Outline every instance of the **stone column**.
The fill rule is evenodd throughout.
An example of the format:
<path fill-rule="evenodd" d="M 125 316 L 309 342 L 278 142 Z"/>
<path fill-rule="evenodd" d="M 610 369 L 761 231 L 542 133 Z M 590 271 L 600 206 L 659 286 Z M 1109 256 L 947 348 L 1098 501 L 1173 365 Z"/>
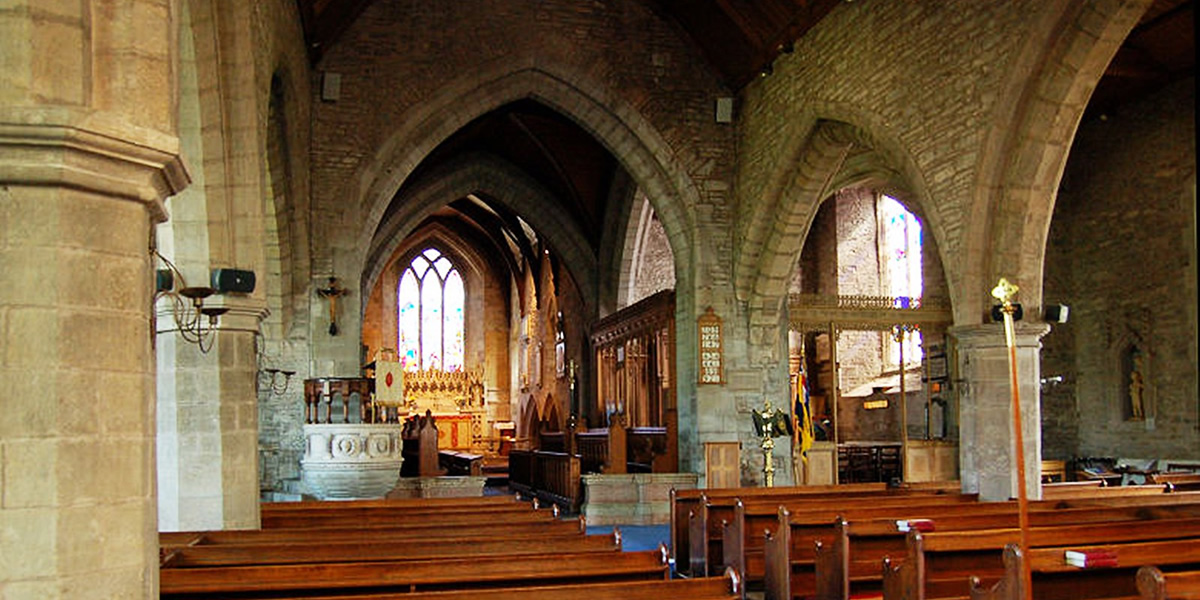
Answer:
<path fill-rule="evenodd" d="M 981 499 L 996 501 L 1014 498 L 1018 495 L 1015 458 L 1010 365 L 1003 325 L 998 322 L 980 325 L 951 327 L 948 332 L 957 345 L 958 369 L 956 381 L 959 391 L 960 469 L 963 491 L 980 493 Z M 1040 413 L 1040 338 L 1050 331 L 1048 324 L 1017 322 L 1015 329 L 1018 381 L 1022 422 L 1027 498 L 1040 499 L 1041 420 Z"/>
<path fill-rule="evenodd" d="M 13 598 L 157 598 L 158 586 L 154 435 L 154 364 L 151 349 L 152 263 L 149 248 L 151 224 L 166 217 L 160 201 L 187 186 L 187 176 L 179 159 L 173 112 L 172 4 L 166 1 L 48 3 L 17 0 L 0 9 L 0 265 L 0 381 L 5 389 L 0 426 L 0 595 Z"/>
<path fill-rule="evenodd" d="M 205 305 L 230 309 L 220 317 L 210 351 L 202 353 L 197 345 L 182 340 L 169 313 L 160 312 L 158 319 L 157 355 L 161 369 L 158 383 L 159 529 L 165 531 L 225 529 L 258 529 L 259 476 L 256 331 L 267 312 L 260 299 L 219 295 L 205 300 Z"/>

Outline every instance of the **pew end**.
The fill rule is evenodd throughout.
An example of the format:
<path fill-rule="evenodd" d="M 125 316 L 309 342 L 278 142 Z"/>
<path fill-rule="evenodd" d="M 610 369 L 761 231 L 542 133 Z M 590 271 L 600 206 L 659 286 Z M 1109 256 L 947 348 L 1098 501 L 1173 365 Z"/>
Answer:
<path fill-rule="evenodd" d="M 1024 589 L 1024 580 L 1021 575 L 1024 562 L 1024 555 L 1018 546 L 1014 544 L 1007 544 L 1004 549 L 1003 554 L 1004 574 L 1002 578 L 992 585 L 985 585 L 978 576 L 971 575 L 969 583 L 970 600 L 1023 600 L 1028 597 Z"/>

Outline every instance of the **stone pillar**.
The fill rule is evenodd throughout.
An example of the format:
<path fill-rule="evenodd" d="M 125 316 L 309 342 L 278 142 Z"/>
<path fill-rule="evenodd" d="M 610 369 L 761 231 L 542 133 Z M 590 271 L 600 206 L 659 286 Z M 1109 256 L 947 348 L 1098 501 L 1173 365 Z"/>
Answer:
<path fill-rule="evenodd" d="M 0 9 L 0 264 L 0 381 L 5 389 L 0 425 L 0 592 L 5 598 L 158 598 L 154 433 L 154 365 L 151 350 L 152 263 L 149 248 L 151 224 L 166 217 L 160 202 L 188 185 L 174 134 L 171 2 L 157 1 L 49 3 L 17 0 Z"/>
<path fill-rule="evenodd" d="M 963 491 L 978 492 L 983 500 L 999 501 L 1017 497 L 1017 491 L 1010 366 L 1003 325 L 998 322 L 980 325 L 951 327 L 948 331 L 957 344 L 958 372 L 956 380 L 959 391 L 960 469 Z M 1027 498 L 1040 499 L 1041 420 L 1040 413 L 1040 340 L 1049 330 L 1049 324 L 1017 322 L 1015 330 L 1018 380 L 1023 437 Z"/>
<path fill-rule="evenodd" d="M 212 296 L 204 304 L 230 309 L 222 315 L 210 350 L 203 354 L 197 345 L 182 340 L 169 313 L 159 312 L 157 346 L 160 374 L 158 383 L 159 529 L 165 531 L 228 529 L 253 529 L 259 526 L 257 362 L 255 333 L 267 313 L 260 300 L 240 297 Z"/>

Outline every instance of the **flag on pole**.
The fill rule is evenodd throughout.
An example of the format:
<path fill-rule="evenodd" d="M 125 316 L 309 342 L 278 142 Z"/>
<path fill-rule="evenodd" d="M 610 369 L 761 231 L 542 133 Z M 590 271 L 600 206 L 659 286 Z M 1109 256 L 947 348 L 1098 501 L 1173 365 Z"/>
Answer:
<path fill-rule="evenodd" d="M 802 363 L 797 378 L 793 411 L 795 443 L 799 445 L 802 462 L 807 466 L 808 462 L 807 452 L 813 445 L 815 437 L 810 409 L 805 372 Z"/>

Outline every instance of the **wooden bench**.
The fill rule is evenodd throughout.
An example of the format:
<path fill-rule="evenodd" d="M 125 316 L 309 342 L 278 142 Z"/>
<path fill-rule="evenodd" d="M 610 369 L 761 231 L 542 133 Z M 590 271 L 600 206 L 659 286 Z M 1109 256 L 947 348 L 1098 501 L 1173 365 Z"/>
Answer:
<path fill-rule="evenodd" d="M 449 450 L 442 450 L 437 453 L 440 468 L 447 476 L 482 476 L 482 469 L 483 455 Z"/>
<path fill-rule="evenodd" d="M 1164 571 L 1156 566 L 1144 566 L 1139 568 L 1136 577 L 1137 586 L 1141 600 L 1191 600 L 1200 599 L 1200 570 Z"/>
<path fill-rule="evenodd" d="M 406 593 L 363 594 L 328 596 L 303 596 L 307 600 L 558 600 L 577 598 L 592 600 L 659 600 L 681 598 L 692 600 L 739 600 L 743 597 L 740 583 L 731 571 L 722 577 L 598 583 L 585 583 L 567 584 Z"/>
<path fill-rule="evenodd" d="M 1019 542 L 1020 532 L 1016 529 L 990 529 L 976 531 L 910 532 L 906 541 L 907 553 L 898 566 L 893 560 L 884 560 L 883 598 L 887 599 L 956 598 L 982 594 L 1005 577 L 1012 579 L 1011 564 L 1005 567 L 1005 547 Z M 1055 590 L 1055 574 L 1078 570 L 1064 562 L 1064 551 L 1070 549 L 1083 550 L 1105 548 L 1120 553 L 1122 567 L 1164 563 L 1177 564 L 1181 560 L 1200 560 L 1200 519 L 1149 521 L 1130 528 L 1126 522 L 1037 527 L 1028 532 L 1030 563 L 1034 571 L 1051 574 L 1043 580 L 1042 588 Z M 1096 588 L 1116 592 L 1117 597 L 1135 596 L 1134 575 L 1132 571 L 1125 574 L 1128 586 L 1110 581 Z M 1086 584 L 1074 580 L 1069 587 L 1081 595 L 1083 587 L 1092 585 L 1090 578 Z M 1009 593 L 1013 584 L 1007 583 L 991 593 Z M 1084 596 L 1054 593 L 1054 598 L 1076 598 Z"/>
<path fill-rule="evenodd" d="M 1177 490 L 1193 490 L 1200 489 L 1200 473 L 1190 472 L 1162 472 L 1149 475 L 1147 478 L 1148 483 L 1164 484 L 1170 487 L 1172 491 Z"/>
<path fill-rule="evenodd" d="M 395 509 L 414 508 L 422 509 L 439 508 L 471 508 L 494 505 L 516 505 L 531 508 L 530 504 L 508 495 L 491 495 L 487 496 L 452 497 L 440 498 L 390 498 L 326 501 L 312 500 L 292 502 L 264 502 L 259 505 L 261 513 L 288 513 L 309 511 L 314 509 L 337 510 L 377 507 L 383 507 Z"/>
<path fill-rule="evenodd" d="M 512 489 L 563 507 L 570 512 L 577 512 L 582 499 L 581 459 L 576 455 L 564 452 L 513 449 L 509 454 L 509 484 Z"/>
<path fill-rule="evenodd" d="M 586 553 L 609 553 L 621 551 L 621 536 L 618 529 L 610 535 L 593 535 L 558 537 L 528 537 L 518 540 L 481 536 L 441 539 L 436 538 L 408 539 L 406 543 L 379 543 L 373 538 L 366 544 L 362 538 L 354 540 L 329 540 L 315 539 L 290 542 L 272 542 L 192 545 L 175 547 L 165 554 L 160 562 L 161 569 L 248 565 L 274 565 L 339 562 L 392 561 L 454 558 L 472 556 L 519 556 L 557 553 L 563 556 Z"/>
<path fill-rule="evenodd" d="M 798 486 L 765 488 L 706 488 L 678 490 L 673 487 L 670 491 L 670 544 L 671 556 L 678 568 L 686 569 L 689 562 L 689 523 L 692 512 L 700 506 L 719 498 L 737 498 L 745 496 L 791 496 L 803 494 L 826 494 L 838 492 L 847 493 L 869 491 L 882 491 L 888 488 L 885 483 L 863 483 L 861 484 Z"/>
<path fill-rule="evenodd" d="M 522 522 L 492 521 L 463 527 L 417 521 L 391 527 L 365 528 L 361 527 L 237 530 L 174 532 L 159 533 L 160 547 L 171 548 L 182 546 L 310 542 L 317 543 L 347 540 L 361 540 L 367 535 L 373 543 L 389 543 L 415 539 L 456 539 L 485 536 L 517 540 L 528 537 L 568 537 L 584 535 L 586 530 L 585 519 L 581 516 L 575 519 L 545 520 Z"/>
<path fill-rule="evenodd" d="M 1113 497 L 1128 497 L 1150 495 L 1159 495 L 1173 491 L 1169 485 L 1163 484 L 1154 484 L 1119 486 L 1112 486 L 1104 485 L 1103 480 L 1097 479 L 1083 482 L 1071 482 L 1064 484 L 1044 485 L 1042 490 L 1044 499 L 1108 498 Z"/>
<path fill-rule="evenodd" d="M 943 507 L 928 511 L 896 512 L 886 517 L 868 518 L 861 514 L 846 526 L 840 517 L 829 523 L 814 522 L 780 511 L 776 533 L 767 538 L 763 566 L 768 598 L 785 598 L 814 594 L 820 597 L 842 597 L 854 582 L 854 588 L 877 589 L 881 576 L 880 563 L 885 556 L 900 557 L 906 554 L 905 536 L 897 522 L 912 519 L 929 519 L 939 532 L 1012 528 L 1018 525 L 1016 502 Z M 1030 524 L 1034 527 L 1089 523 L 1137 522 L 1158 519 L 1200 519 L 1200 504 L 1138 507 L 1073 507 L 1050 502 L 1031 503 Z"/>
<path fill-rule="evenodd" d="M 676 549 L 676 565 L 696 577 L 720 573 L 726 564 L 722 562 L 726 523 L 734 521 L 736 508 L 739 504 L 761 508 L 761 514 L 767 515 L 764 526 L 773 527 L 776 507 L 783 504 L 812 503 L 813 509 L 833 503 L 858 502 L 902 502 L 911 497 L 937 497 L 936 503 L 976 501 L 977 495 L 963 495 L 956 490 L 947 492 L 939 488 L 883 488 L 860 490 L 839 490 L 840 486 L 819 486 L 820 489 L 792 488 L 793 493 L 759 493 L 727 494 L 711 497 L 703 493 L 697 502 L 689 504 L 686 524 L 688 534 L 675 536 L 688 544 L 686 553 L 681 553 L 682 547 Z M 681 563 L 681 554 L 687 555 L 687 563 Z M 750 531 L 744 528 L 738 531 Z"/>
<path fill-rule="evenodd" d="M 511 556 L 482 556 L 429 560 L 351 562 L 160 569 L 160 597 L 164 599 L 188 599 L 211 598 L 217 595 L 236 595 L 239 599 L 278 598 L 287 594 L 298 596 L 328 595 L 367 592 L 374 593 L 458 590 L 555 584 L 577 584 L 621 581 L 664 580 L 669 578 L 667 549 L 662 545 L 657 551 L 587 553 L 564 556 L 560 553 Z"/>
<path fill-rule="evenodd" d="M 1127 599 L 1142 596 L 1141 569 L 1157 569 L 1159 576 L 1163 574 L 1157 565 L 1182 566 L 1193 570 L 1184 572 L 1195 573 L 1194 569 L 1200 566 L 1200 538 L 1194 538 L 1147 541 L 1135 541 L 1085 546 L 1067 545 L 1029 549 L 1029 560 L 1032 578 L 1033 596 L 1041 600 L 1112 599 Z M 1003 557 L 1004 571 L 999 581 L 991 586 L 983 586 L 977 577 L 971 578 L 970 591 L 972 600 L 1023 600 L 1022 584 L 1023 555 L 1015 544 L 1005 546 Z M 1080 567 L 1068 564 L 1064 557 L 1067 551 L 1100 551 L 1112 553 L 1115 564 L 1110 566 Z M 1176 583 L 1181 589 L 1187 585 L 1188 576 L 1184 575 Z"/>
<path fill-rule="evenodd" d="M 835 517 L 848 511 L 865 511 L 869 513 L 884 509 L 898 509 L 902 507 L 948 507 L 961 504 L 977 505 L 977 494 L 908 493 L 883 492 L 882 493 L 846 496 L 841 495 L 762 501 L 749 504 L 739 499 L 733 505 L 731 518 L 711 516 L 729 514 L 723 510 L 718 513 L 707 506 L 711 521 L 706 525 L 699 517 L 692 519 L 689 537 L 692 543 L 690 572 L 696 575 L 714 574 L 726 566 L 733 566 L 748 583 L 762 580 L 762 564 L 763 532 L 773 532 L 778 522 L 777 515 L 781 506 L 805 515 L 812 521 L 827 525 Z M 711 535 L 713 523 L 721 535 Z"/>
<path fill-rule="evenodd" d="M 263 513 L 261 517 L 262 529 L 289 528 L 393 526 L 414 521 L 457 523 L 479 522 L 552 520 L 556 518 L 555 511 L 537 511 L 519 503 L 504 505 L 484 505 L 477 507 L 438 507 L 424 508 L 416 507 L 400 509 L 388 507 L 337 508 L 329 507 L 283 513 Z"/>

